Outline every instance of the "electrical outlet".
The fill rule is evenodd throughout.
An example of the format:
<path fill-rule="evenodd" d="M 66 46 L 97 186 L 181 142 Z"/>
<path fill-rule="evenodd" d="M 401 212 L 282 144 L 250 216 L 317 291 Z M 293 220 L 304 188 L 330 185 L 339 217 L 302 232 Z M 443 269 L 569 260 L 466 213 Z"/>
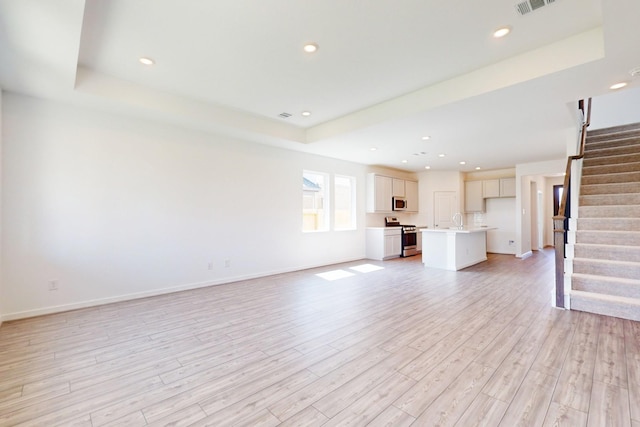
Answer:
<path fill-rule="evenodd" d="M 54 291 L 58 290 L 58 281 L 56 280 L 50 280 L 49 283 L 48 287 L 49 291 Z"/>
<path fill-rule="evenodd" d="M 212 261 L 208 263 L 208 270 L 213 270 L 214 264 Z"/>
<path fill-rule="evenodd" d="M 231 265 L 231 261 L 230 259 L 226 259 L 224 264 L 225 266 L 225 268 L 229 268 Z"/>
<path fill-rule="evenodd" d="M 515 243 L 514 240 L 509 240 L 508 243 L 509 246 L 515 245 L 513 244 Z"/>

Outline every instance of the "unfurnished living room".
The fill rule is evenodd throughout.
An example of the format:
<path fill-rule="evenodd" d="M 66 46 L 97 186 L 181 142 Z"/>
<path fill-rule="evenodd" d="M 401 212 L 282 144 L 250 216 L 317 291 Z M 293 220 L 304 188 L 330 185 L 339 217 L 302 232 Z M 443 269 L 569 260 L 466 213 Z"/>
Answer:
<path fill-rule="evenodd" d="M 543 0 L 470 2 L 323 0 L 193 0 L 0 0 L 0 426 L 617 426 L 640 427 L 640 34 L 637 30 L 640 2 L 629 0 Z"/>

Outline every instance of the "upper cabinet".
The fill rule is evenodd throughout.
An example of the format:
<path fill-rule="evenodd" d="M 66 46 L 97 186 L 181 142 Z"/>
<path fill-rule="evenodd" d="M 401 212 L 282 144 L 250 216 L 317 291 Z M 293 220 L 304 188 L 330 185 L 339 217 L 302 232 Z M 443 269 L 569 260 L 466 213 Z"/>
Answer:
<path fill-rule="evenodd" d="M 469 213 L 476 212 L 485 212 L 485 201 L 483 195 L 483 181 L 465 181 L 465 212 Z"/>
<path fill-rule="evenodd" d="M 392 212 L 392 178 L 375 174 L 368 174 L 367 179 L 367 212 Z"/>
<path fill-rule="evenodd" d="M 393 178 L 392 181 L 392 196 L 395 197 L 406 197 L 405 185 L 405 181 L 401 179 Z"/>
<path fill-rule="evenodd" d="M 485 204 L 484 199 L 489 198 L 498 198 L 515 197 L 516 186 L 514 177 L 507 178 L 493 179 L 478 181 L 465 181 L 465 212 L 485 212 Z"/>
<path fill-rule="evenodd" d="M 405 181 L 405 196 L 407 200 L 407 211 L 412 212 L 419 212 L 419 199 L 418 182 L 414 181 Z"/>
<path fill-rule="evenodd" d="M 516 197 L 516 182 L 515 178 L 501 178 L 500 181 L 500 197 Z"/>
<path fill-rule="evenodd" d="M 500 179 L 492 179 L 490 180 L 486 180 L 482 181 L 482 188 L 483 198 L 493 198 L 500 197 Z"/>
<path fill-rule="evenodd" d="M 402 197 L 406 198 L 408 207 L 404 212 L 418 212 L 418 182 L 413 181 L 409 181 L 371 173 L 367 175 L 367 197 L 366 212 L 371 213 L 377 212 L 384 213 L 392 213 L 392 197 Z"/>

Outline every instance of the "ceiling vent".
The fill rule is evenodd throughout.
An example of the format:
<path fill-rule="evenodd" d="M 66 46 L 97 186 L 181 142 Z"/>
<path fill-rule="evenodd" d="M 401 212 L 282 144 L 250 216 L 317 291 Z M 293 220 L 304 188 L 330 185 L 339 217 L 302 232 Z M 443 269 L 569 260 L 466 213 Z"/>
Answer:
<path fill-rule="evenodd" d="M 549 4 L 553 3 L 557 0 L 526 0 L 526 1 L 519 3 L 515 5 L 516 10 L 519 15 L 525 15 L 534 11 Z"/>
<path fill-rule="evenodd" d="M 279 114 L 279 117 L 286 118 L 288 118 L 292 116 L 292 114 L 284 112 L 283 112 Z"/>

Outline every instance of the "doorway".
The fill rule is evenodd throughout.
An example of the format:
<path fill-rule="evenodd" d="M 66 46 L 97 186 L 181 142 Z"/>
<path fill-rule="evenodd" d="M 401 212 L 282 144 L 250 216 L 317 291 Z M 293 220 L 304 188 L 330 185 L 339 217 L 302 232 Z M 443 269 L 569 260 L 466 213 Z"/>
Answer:
<path fill-rule="evenodd" d="M 553 185 L 553 199 L 554 207 L 553 212 L 555 217 L 556 216 L 558 215 L 559 208 L 561 199 L 562 199 L 563 190 L 564 186 L 562 185 Z"/>
<path fill-rule="evenodd" d="M 559 214 L 560 204 L 563 196 L 564 190 L 564 185 L 553 185 L 553 201 L 554 207 L 553 211 L 555 217 Z M 566 200 L 565 212 L 564 229 L 567 230 L 568 228 L 568 219 L 570 216 L 570 195 L 567 191 Z M 565 233 L 564 239 L 566 245 L 567 241 L 567 233 Z M 552 229 L 556 228 L 555 227 L 552 220 Z"/>

